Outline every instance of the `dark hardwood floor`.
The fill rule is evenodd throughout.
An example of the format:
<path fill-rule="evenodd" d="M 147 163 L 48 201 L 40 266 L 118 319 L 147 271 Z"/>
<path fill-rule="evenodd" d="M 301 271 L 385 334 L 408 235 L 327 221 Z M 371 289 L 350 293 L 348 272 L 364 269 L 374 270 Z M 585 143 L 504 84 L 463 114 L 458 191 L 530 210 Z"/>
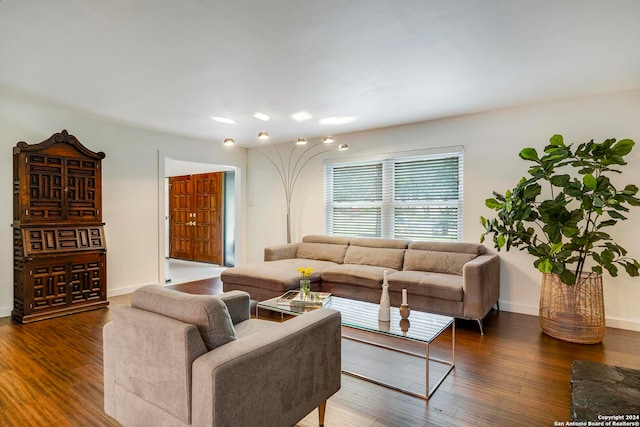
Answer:
<path fill-rule="evenodd" d="M 555 421 L 570 421 L 570 365 L 575 358 L 640 369 L 640 333 L 609 328 L 603 343 L 596 345 L 577 345 L 556 340 L 541 333 L 537 317 L 505 312 L 490 312 L 485 321 L 485 335 L 481 336 L 474 322 L 457 321 L 456 336 L 456 367 L 428 402 L 343 375 L 341 390 L 328 401 L 325 426 L 516 426 L 553 426 Z M 9 318 L 0 318 L 0 426 L 118 426 L 103 410 L 102 355 L 102 327 L 111 317 L 107 308 L 24 325 L 17 324 Z M 390 367 L 398 368 L 398 381 L 417 381 L 423 373 L 416 373 L 413 361 L 397 361 L 395 352 L 388 357 L 374 358 L 368 367 L 382 371 Z M 216 294 L 222 290 L 218 279 L 170 287 L 187 292 Z M 434 346 L 435 353 L 444 352 L 450 344 L 450 336 L 443 336 L 442 343 Z M 345 344 L 343 354 L 358 361 L 360 354 L 349 345 Z M 313 413 L 300 422 L 300 426 L 317 425 L 317 414 Z M 110 298 L 111 305 L 129 303 L 128 296 Z"/>

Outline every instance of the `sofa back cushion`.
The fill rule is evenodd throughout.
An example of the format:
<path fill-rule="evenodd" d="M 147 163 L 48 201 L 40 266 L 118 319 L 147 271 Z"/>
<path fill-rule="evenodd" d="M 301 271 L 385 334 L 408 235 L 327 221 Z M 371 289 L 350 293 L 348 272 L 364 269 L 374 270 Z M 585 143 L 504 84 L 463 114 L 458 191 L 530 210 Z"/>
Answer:
<path fill-rule="evenodd" d="M 476 258 L 476 254 L 446 252 L 408 249 L 405 255 L 403 270 L 408 271 L 423 271 L 448 274 L 462 275 L 464 264 Z"/>
<path fill-rule="evenodd" d="M 421 241 L 413 241 L 409 243 L 408 249 L 412 249 L 434 251 L 441 252 L 464 253 L 469 254 L 482 255 L 486 253 L 486 248 L 482 244 L 455 242 L 443 242 Z"/>
<path fill-rule="evenodd" d="M 344 259 L 344 264 L 354 264 L 380 266 L 398 270 L 402 269 L 405 251 L 409 242 L 404 240 L 390 239 L 364 238 L 354 238 L 347 249 Z"/>
<path fill-rule="evenodd" d="M 148 285 L 135 290 L 131 298 L 131 306 L 166 316 L 183 322 L 192 324 L 196 326 L 208 351 L 237 339 L 230 315 L 224 302 L 219 298 L 209 295 L 193 295 L 164 288 L 157 285 Z"/>
<path fill-rule="evenodd" d="M 329 261 L 341 264 L 343 262 L 345 254 L 351 239 L 346 237 L 334 236 L 313 235 L 303 237 L 302 241 L 298 243 L 296 256 L 297 258 L 318 260 L 325 261 Z"/>

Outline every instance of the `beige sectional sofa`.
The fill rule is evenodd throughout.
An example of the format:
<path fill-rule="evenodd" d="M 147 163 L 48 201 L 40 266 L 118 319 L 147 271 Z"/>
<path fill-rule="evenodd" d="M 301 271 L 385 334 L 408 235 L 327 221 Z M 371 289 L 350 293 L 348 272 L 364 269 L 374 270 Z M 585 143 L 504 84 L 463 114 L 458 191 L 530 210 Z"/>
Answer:
<path fill-rule="evenodd" d="M 239 290 L 248 292 L 252 299 L 260 301 L 278 296 L 289 290 L 298 288 L 300 279 L 297 267 L 313 267 L 314 271 L 311 277 L 312 290 L 330 292 L 334 295 L 366 301 L 379 302 L 384 271 L 388 272 L 389 291 L 392 305 L 399 306 L 401 302 L 401 289 L 407 289 L 409 306 L 414 309 L 449 315 L 454 317 L 477 320 L 482 333 L 482 320 L 498 301 L 500 289 L 499 256 L 485 253 L 485 247 L 479 244 L 450 242 L 408 241 L 399 239 L 354 238 L 334 236 L 311 235 L 303 238 L 301 242 L 265 248 L 264 262 L 253 263 L 225 270 L 221 276 L 224 291 Z"/>

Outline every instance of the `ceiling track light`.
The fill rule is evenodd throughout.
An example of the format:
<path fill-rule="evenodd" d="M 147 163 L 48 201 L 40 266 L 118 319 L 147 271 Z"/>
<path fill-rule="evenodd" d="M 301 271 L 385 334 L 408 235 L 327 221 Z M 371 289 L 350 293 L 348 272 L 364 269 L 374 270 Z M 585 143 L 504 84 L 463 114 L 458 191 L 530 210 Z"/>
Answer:
<path fill-rule="evenodd" d="M 296 145 L 305 145 L 307 144 L 307 140 L 304 138 L 297 138 Z"/>
<path fill-rule="evenodd" d="M 258 133 L 258 140 L 263 141 L 265 141 L 269 139 L 269 133 L 265 131 L 262 131 Z"/>
<path fill-rule="evenodd" d="M 225 138 L 223 142 L 225 146 L 231 146 L 235 145 L 235 142 L 233 138 Z"/>
<path fill-rule="evenodd" d="M 323 143 L 328 144 L 330 144 L 334 142 L 336 140 L 331 136 L 325 136 L 323 139 Z"/>
<path fill-rule="evenodd" d="M 338 146 L 338 150 L 341 151 L 345 151 L 349 149 L 348 145 L 346 144 L 341 144 Z"/>

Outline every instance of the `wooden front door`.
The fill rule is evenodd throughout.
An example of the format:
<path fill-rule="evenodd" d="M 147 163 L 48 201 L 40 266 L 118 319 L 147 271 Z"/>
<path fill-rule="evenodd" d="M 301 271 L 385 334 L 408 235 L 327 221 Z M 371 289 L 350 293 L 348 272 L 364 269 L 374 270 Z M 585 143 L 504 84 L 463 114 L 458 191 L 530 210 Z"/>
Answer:
<path fill-rule="evenodd" d="M 223 184 L 224 176 L 222 172 L 204 174 L 169 177 L 169 207 L 170 217 L 169 221 L 170 257 L 217 264 L 222 265 L 223 231 Z"/>

